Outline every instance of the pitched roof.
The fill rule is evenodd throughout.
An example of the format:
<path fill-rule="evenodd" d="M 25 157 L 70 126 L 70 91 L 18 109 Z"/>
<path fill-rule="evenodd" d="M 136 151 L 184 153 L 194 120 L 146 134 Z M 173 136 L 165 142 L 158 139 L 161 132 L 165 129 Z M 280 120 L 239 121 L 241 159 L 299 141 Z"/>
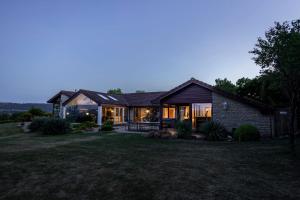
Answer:
<path fill-rule="evenodd" d="M 47 103 L 52 103 L 56 101 L 58 97 L 59 98 L 61 95 L 65 95 L 69 97 L 70 97 L 76 92 L 72 91 L 61 90 L 61 91 L 56 94 L 47 101 Z"/>
<path fill-rule="evenodd" d="M 224 91 L 208 84 L 193 78 L 191 78 L 191 79 L 176 87 L 165 93 L 161 95 L 157 98 L 153 100 L 152 99 L 152 103 L 156 104 L 160 102 L 163 99 L 175 93 L 192 84 L 196 84 L 213 92 L 226 97 L 240 102 L 251 106 L 256 108 L 262 111 L 263 112 L 267 112 L 272 111 L 273 108 L 272 107 L 255 100 L 240 96 L 240 95 L 235 94 Z"/>
<path fill-rule="evenodd" d="M 146 92 L 142 93 L 128 93 L 123 95 L 126 100 L 127 100 L 129 106 L 151 106 L 156 105 L 151 101 L 153 100 L 165 93 L 166 92 Z"/>
<path fill-rule="evenodd" d="M 152 100 L 152 103 L 159 104 L 160 100 L 184 88 L 193 83 L 198 84 L 196 85 L 200 85 L 200 86 L 212 91 L 213 90 L 213 86 L 212 86 L 201 81 L 197 80 L 193 78 L 191 78 L 191 79 L 176 87 L 170 90 L 169 91 L 162 94 L 156 98 Z"/>
<path fill-rule="evenodd" d="M 121 95 L 110 94 L 94 91 L 93 91 L 81 89 L 74 94 L 66 101 L 62 104 L 64 105 L 68 104 L 68 103 L 79 95 L 82 94 L 86 96 L 98 104 L 104 104 L 119 105 L 128 106 L 128 104 L 125 98 Z"/>
<path fill-rule="evenodd" d="M 234 94 L 221 90 L 215 87 L 203 82 L 193 78 L 167 92 L 156 92 L 134 93 L 129 93 L 117 95 L 115 94 L 109 94 L 100 92 L 81 89 L 75 93 L 68 91 L 61 91 L 65 93 L 68 92 L 69 95 L 72 94 L 68 100 L 62 104 L 65 105 L 75 98 L 80 94 L 83 94 L 98 104 L 106 104 L 128 106 L 155 106 L 159 105 L 161 100 L 179 91 L 192 84 L 196 84 L 213 92 L 226 97 L 254 107 L 264 112 L 270 112 L 273 108 L 260 102 Z M 50 103 L 51 98 L 47 103 Z M 55 95 L 52 99 L 56 96 Z"/>

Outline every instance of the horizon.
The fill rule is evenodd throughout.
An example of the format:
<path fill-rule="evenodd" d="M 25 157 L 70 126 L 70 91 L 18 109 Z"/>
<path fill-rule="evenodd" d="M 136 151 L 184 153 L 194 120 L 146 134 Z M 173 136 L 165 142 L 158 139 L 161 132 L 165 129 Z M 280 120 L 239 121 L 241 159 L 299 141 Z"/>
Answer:
<path fill-rule="evenodd" d="M 212 85 L 217 78 L 226 78 L 234 83 L 240 78 L 244 77 L 253 78 L 259 74 L 260 67 L 255 64 L 249 51 L 253 49 L 258 37 L 263 37 L 266 30 L 276 22 L 290 21 L 299 18 L 299 12 L 300 2 L 295 0 L 282 1 L 278 0 L 272 2 L 272 6 L 266 1 L 257 1 L 242 2 L 235 0 L 229 2 L 207 1 L 153 1 L 149 2 L 129 1 L 91 1 L 87 3 L 83 1 L 32 1 L 0 1 L 0 70 L 0 102 L 25 103 L 44 103 L 58 91 L 65 90 L 85 89 L 103 92 L 113 88 L 121 88 L 124 93 L 131 93 L 141 89 L 147 92 L 167 91 L 188 80 L 192 77 Z"/>

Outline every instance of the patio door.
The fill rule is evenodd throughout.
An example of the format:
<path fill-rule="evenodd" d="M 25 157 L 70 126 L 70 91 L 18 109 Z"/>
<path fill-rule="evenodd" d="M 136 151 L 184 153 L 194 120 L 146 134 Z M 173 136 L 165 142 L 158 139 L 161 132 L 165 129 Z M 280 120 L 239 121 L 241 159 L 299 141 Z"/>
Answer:
<path fill-rule="evenodd" d="M 190 119 L 190 106 L 179 106 L 179 118 L 177 118 L 181 121 L 185 120 Z"/>
<path fill-rule="evenodd" d="M 212 104 L 210 103 L 193 103 L 192 106 L 192 122 L 193 128 L 194 128 L 198 129 L 202 123 L 211 119 L 211 112 Z"/>

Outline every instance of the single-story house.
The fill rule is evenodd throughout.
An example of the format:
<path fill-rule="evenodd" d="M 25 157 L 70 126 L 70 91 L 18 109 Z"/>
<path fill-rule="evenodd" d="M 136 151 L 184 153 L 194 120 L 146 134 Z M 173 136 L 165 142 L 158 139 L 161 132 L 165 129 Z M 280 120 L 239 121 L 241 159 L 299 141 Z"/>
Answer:
<path fill-rule="evenodd" d="M 58 117 L 65 118 L 75 109 L 80 112 L 88 114 L 93 112 L 97 118 L 97 122 L 100 126 L 107 120 L 112 120 L 115 124 L 146 123 L 157 123 L 160 128 L 169 127 L 174 127 L 175 120 L 191 120 L 193 128 L 197 128 L 203 121 L 210 120 L 219 121 L 230 131 L 245 123 L 255 125 L 262 135 L 272 135 L 274 124 L 274 117 L 272 108 L 259 102 L 223 91 L 201 81 L 191 78 L 190 80 L 168 91 L 164 92 L 127 93 L 118 95 L 86 90 L 81 89 L 75 92 L 69 91 L 61 91 L 47 101 L 53 104 L 53 114 Z"/>

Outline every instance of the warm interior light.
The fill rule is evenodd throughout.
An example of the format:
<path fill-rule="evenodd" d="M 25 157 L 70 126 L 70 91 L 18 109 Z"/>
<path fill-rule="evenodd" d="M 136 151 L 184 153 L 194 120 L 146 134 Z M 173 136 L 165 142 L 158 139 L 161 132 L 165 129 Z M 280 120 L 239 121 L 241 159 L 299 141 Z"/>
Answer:
<path fill-rule="evenodd" d="M 147 109 L 146 112 L 147 113 L 149 113 L 151 111 Z"/>

